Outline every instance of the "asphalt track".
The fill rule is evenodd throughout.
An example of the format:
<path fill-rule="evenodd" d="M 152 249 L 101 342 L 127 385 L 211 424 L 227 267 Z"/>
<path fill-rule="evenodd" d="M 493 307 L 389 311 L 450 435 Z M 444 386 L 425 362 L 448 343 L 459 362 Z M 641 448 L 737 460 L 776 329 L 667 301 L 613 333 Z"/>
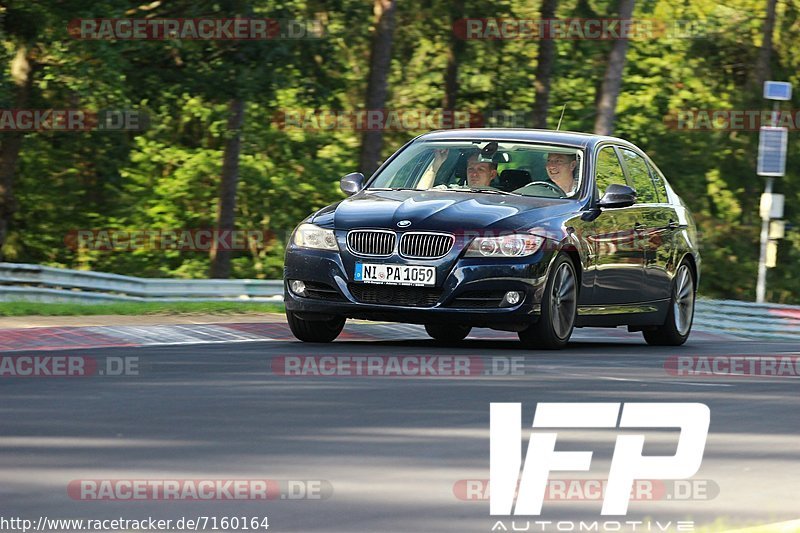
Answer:
<path fill-rule="evenodd" d="M 42 351 L 13 351 L 13 356 L 85 356 L 101 362 L 109 358 L 135 358 L 137 375 L 70 378 L 0 378 L 0 513 L 3 517 L 113 519 L 224 517 L 269 517 L 270 531 L 319 532 L 490 532 L 495 523 L 484 495 L 465 494 L 466 480 L 487 480 L 489 472 L 489 403 L 522 402 L 523 423 L 529 426 L 537 402 L 703 402 L 711 409 L 711 424 L 703 462 L 695 477 L 707 491 L 631 502 L 627 516 L 612 518 L 621 521 L 649 521 L 652 532 L 669 522 L 693 520 L 698 527 L 723 520 L 729 527 L 794 520 L 800 517 L 800 401 L 798 377 L 675 376 L 668 371 L 670 357 L 725 355 L 798 355 L 796 343 L 756 341 L 698 331 L 682 348 L 656 348 L 645 345 L 639 335 L 613 330 L 579 330 L 569 348 L 558 352 L 522 350 L 512 335 L 478 330 L 466 341 L 450 347 L 437 346 L 417 327 L 348 325 L 344 338 L 329 345 L 309 345 L 273 333 L 271 340 L 249 339 L 196 343 Z M 71 481 L 90 480 L 305 480 L 307 489 L 322 485 L 324 494 L 301 499 L 181 501 L 168 500 L 90 501 L 68 491 Z M 287 376 L 275 371 L 282 357 L 337 356 L 467 356 L 483 363 L 483 371 L 461 377 Z M 559 449 L 595 451 L 590 473 L 558 473 L 551 477 L 606 479 L 617 430 L 571 430 L 559 435 Z M 542 517 L 527 517 L 529 531 L 538 531 L 532 520 L 606 521 L 600 514 L 601 501 L 573 494 L 569 502 L 545 502 Z M 674 454 L 677 431 L 648 431 L 645 453 Z M 514 374 L 491 374 L 509 361 L 523 362 Z M 515 526 L 524 531 L 526 519 L 518 516 Z"/>

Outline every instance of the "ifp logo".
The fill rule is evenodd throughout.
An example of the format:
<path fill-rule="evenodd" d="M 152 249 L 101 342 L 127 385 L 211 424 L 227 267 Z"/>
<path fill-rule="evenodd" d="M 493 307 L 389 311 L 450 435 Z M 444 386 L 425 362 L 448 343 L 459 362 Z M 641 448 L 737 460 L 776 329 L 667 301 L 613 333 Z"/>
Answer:
<path fill-rule="evenodd" d="M 589 451 L 556 451 L 557 429 L 595 428 L 680 428 L 676 453 L 671 456 L 642 456 L 646 436 L 642 434 L 617 435 L 601 515 L 626 515 L 633 482 L 638 479 L 684 479 L 693 476 L 701 465 L 710 422 L 710 409 L 703 403 L 539 403 L 536 409 L 524 464 L 522 458 L 521 403 L 491 403 L 490 408 L 490 515 L 540 515 L 551 471 L 586 471 L 590 469 L 593 453 Z"/>

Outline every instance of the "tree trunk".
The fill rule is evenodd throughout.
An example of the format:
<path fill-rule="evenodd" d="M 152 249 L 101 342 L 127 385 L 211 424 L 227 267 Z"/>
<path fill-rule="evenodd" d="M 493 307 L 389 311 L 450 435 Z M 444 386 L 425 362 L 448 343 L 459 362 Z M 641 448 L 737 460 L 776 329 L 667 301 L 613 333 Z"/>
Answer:
<path fill-rule="evenodd" d="M 464 0 L 453 0 L 451 4 L 451 24 L 450 39 L 445 76 L 445 93 L 442 106 L 444 110 L 451 111 L 455 110 L 459 88 L 458 77 L 459 64 L 465 48 L 465 41 L 457 36 L 455 31 L 451 31 L 454 25 L 463 14 L 465 10 L 465 5 Z"/>
<path fill-rule="evenodd" d="M 235 98 L 229 102 L 229 113 L 228 126 L 229 136 L 225 143 L 218 204 L 216 229 L 220 232 L 235 230 L 235 220 L 236 198 L 239 174 L 239 160 L 241 145 L 241 131 L 244 121 L 244 101 L 240 98 Z M 231 249 L 219 249 L 217 239 L 213 239 L 210 254 L 211 259 L 210 278 L 225 279 L 230 277 L 231 271 Z M 232 237 L 225 242 L 234 242 Z"/>
<path fill-rule="evenodd" d="M 20 132 L 9 132 L 0 137 L 0 260 L 4 259 L 2 249 L 6 242 L 13 217 L 18 207 L 14 193 L 14 181 L 24 133 Z M 11 64 L 11 70 L 14 86 L 14 109 L 27 109 L 32 90 L 35 65 L 26 46 L 20 46 Z"/>
<path fill-rule="evenodd" d="M 380 110 L 384 108 L 387 99 L 388 76 L 390 68 L 395 18 L 396 0 L 374 0 L 375 30 L 373 37 L 370 60 L 370 70 L 366 98 L 366 110 Z M 367 130 L 363 133 L 359 167 L 361 172 L 369 177 L 378 167 L 380 162 L 383 134 L 380 128 L 373 131 Z"/>
<path fill-rule="evenodd" d="M 751 80 L 752 80 L 754 90 L 760 97 L 763 89 L 763 83 L 769 79 L 771 75 L 771 68 L 770 63 L 772 48 L 774 30 L 776 19 L 776 6 L 777 0 L 767 0 L 767 12 L 763 27 L 762 45 L 759 50 L 756 63 Z"/>
<path fill-rule="evenodd" d="M 614 41 L 602 85 L 597 107 L 597 114 L 594 129 L 595 133 L 603 135 L 610 135 L 614 132 L 615 113 L 616 105 L 622 81 L 622 76 L 625 64 L 628 45 L 628 39 L 622 38 Z M 635 0 L 619 0 L 619 18 L 624 20 L 631 18 L 633 12 Z"/>
<path fill-rule="evenodd" d="M 535 93 L 535 99 L 533 109 L 533 128 L 547 129 L 547 118 L 549 106 L 549 98 L 552 72 L 555 60 L 555 41 L 551 38 L 542 38 L 539 43 L 534 85 Z M 542 20 L 554 20 L 558 0 L 543 0 L 540 16 Z"/>

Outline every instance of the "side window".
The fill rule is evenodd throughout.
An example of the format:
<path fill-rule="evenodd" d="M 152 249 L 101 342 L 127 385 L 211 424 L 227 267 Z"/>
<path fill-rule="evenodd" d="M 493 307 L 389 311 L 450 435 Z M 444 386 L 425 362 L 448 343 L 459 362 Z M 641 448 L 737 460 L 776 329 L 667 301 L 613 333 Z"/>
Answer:
<path fill-rule="evenodd" d="M 637 203 L 658 203 L 658 199 L 650 173 L 647 164 L 643 158 L 631 150 L 621 149 L 622 155 L 624 161 L 633 186 L 637 193 Z"/>
<path fill-rule="evenodd" d="M 619 160 L 613 147 L 607 146 L 600 150 L 597 156 L 596 175 L 596 182 L 600 197 L 602 196 L 609 185 L 614 184 L 626 185 L 626 180 L 621 166 Z"/>
<path fill-rule="evenodd" d="M 652 181 L 658 194 L 660 204 L 661 203 L 668 203 L 669 199 L 663 177 L 659 171 L 648 165 L 652 177 Z"/>

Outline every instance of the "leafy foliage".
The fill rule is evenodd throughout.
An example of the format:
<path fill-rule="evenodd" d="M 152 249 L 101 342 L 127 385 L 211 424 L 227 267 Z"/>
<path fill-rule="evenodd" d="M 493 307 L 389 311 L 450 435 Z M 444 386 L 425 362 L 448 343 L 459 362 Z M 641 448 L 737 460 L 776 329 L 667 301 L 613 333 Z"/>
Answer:
<path fill-rule="evenodd" d="M 341 198 L 337 178 L 357 168 L 360 132 L 346 129 L 315 130 L 281 129 L 277 115 L 288 110 L 353 110 L 361 107 L 368 73 L 372 14 L 370 2 L 299 0 L 183 0 L 136 5 L 120 0 L 41 2 L 11 0 L 2 10 L 0 108 L 12 107 L 12 61 L 21 47 L 35 51 L 34 96 L 29 107 L 48 109 L 135 109 L 149 116 L 147 129 L 127 132 L 36 132 L 25 135 L 14 181 L 18 208 L 3 249 L 3 259 L 148 276 L 206 277 L 210 258 L 203 252 L 139 250 L 132 252 L 89 251 L 67 246 L 66 236 L 76 229 L 188 229 L 214 226 L 229 100 L 237 95 L 246 101 L 236 220 L 241 229 L 269 229 L 276 238 L 260 247 L 237 253 L 232 262 L 235 277 L 281 277 L 284 243 L 291 228 L 311 212 Z M 617 111 L 616 135 L 632 140 L 651 155 L 696 214 L 703 237 L 703 293 L 708 296 L 750 299 L 754 296 L 760 225 L 757 207 L 764 180 L 756 175 L 757 131 L 680 131 L 667 118 L 682 110 L 757 109 L 770 107 L 748 82 L 758 54 L 767 0 L 669 2 L 651 0 L 637 3 L 636 18 L 669 22 L 692 21 L 693 35 L 670 34 L 631 40 Z M 399 3 L 389 87 L 391 109 L 435 110 L 441 106 L 452 20 L 462 17 L 537 18 L 538 5 L 507 0 L 464 1 L 465 13 L 451 13 L 454 3 L 413 0 Z M 232 17 L 236 15 L 324 21 L 325 35 L 317 39 L 249 41 L 113 41 L 72 39 L 67 32 L 68 21 L 82 17 Z M 466 40 L 460 59 L 457 109 L 485 113 L 494 110 L 532 110 L 536 40 Z M 610 45 L 608 41 L 558 40 L 550 101 L 549 126 L 554 127 L 565 104 L 563 129 L 590 131 L 594 122 L 596 96 Z M 793 223 L 779 247 L 779 267 L 769 271 L 768 296 L 773 301 L 800 302 L 799 166 L 800 137 L 791 134 L 787 175 L 775 185 L 786 197 L 786 219 Z M 771 63 L 773 77 L 800 85 L 798 6 L 780 2 Z M 567 0 L 558 4 L 559 18 L 614 17 L 615 1 Z M 424 130 L 385 132 L 384 157 Z"/>

